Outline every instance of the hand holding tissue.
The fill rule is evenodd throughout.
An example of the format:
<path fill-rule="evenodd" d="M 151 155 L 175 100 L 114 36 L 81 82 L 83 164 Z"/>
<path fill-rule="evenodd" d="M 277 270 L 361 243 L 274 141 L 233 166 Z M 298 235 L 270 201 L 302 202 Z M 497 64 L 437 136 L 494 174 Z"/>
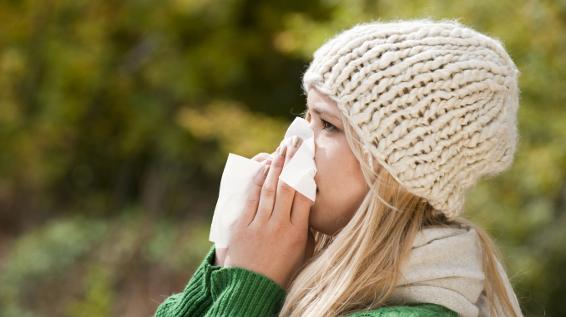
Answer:
<path fill-rule="evenodd" d="M 214 212 L 208 241 L 214 242 L 217 248 L 228 248 L 230 237 L 229 226 L 238 219 L 242 212 L 247 200 L 247 191 L 251 184 L 254 176 L 264 164 L 235 154 L 230 152 L 221 178 L 219 195 Z M 284 166 L 279 178 L 297 191 L 314 202 L 316 198 L 316 184 L 314 180 L 317 171 L 314 159 L 315 151 L 314 134 L 307 121 L 300 117 L 296 117 L 287 130 L 280 146 L 288 145 L 293 136 L 299 136 L 303 141 L 295 154 Z"/>

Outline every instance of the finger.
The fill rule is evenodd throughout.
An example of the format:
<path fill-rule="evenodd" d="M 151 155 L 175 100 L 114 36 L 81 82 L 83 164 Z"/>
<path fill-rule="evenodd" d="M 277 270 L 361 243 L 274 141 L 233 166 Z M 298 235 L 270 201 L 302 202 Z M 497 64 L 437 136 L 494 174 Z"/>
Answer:
<path fill-rule="evenodd" d="M 282 221 L 290 222 L 291 213 L 291 209 L 295 193 L 295 189 L 290 186 L 286 183 L 280 179 L 278 182 L 275 204 L 272 217 L 278 219 Z M 301 141 L 300 137 L 294 136 L 291 140 L 290 146 L 287 150 L 286 158 L 284 166 L 286 165 L 288 161 L 292 158 L 297 151 L 299 145 Z"/>
<path fill-rule="evenodd" d="M 260 196 L 259 200 L 259 204 L 256 215 L 253 221 L 255 222 L 262 223 L 266 222 L 271 216 L 273 209 L 276 196 L 277 185 L 280 173 L 283 167 L 286 149 L 286 146 L 283 146 L 280 151 L 275 157 L 271 165 L 265 180 L 262 187 Z"/>
<path fill-rule="evenodd" d="M 275 157 L 279 151 L 281 147 L 281 146 L 283 143 L 281 144 L 277 147 L 275 151 L 270 154 L 272 158 L 276 158 Z"/>
<path fill-rule="evenodd" d="M 277 221 L 286 221 L 288 224 L 290 221 L 290 217 L 292 205 L 295 193 L 295 189 L 286 183 L 282 180 L 279 180 L 277 185 L 276 198 L 273 211 L 271 218 Z"/>
<path fill-rule="evenodd" d="M 255 218 L 258 207 L 259 199 L 263 185 L 269 169 L 270 168 L 269 163 L 264 162 L 257 173 L 254 177 L 247 192 L 247 198 L 245 206 L 240 218 L 245 225 L 249 225 L 253 220 Z"/>
<path fill-rule="evenodd" d="M 309 223 L 310 210 L 313 204 L 313 203 L 310 199 L 303 195 L 299 192 L 296 192 L 294 198 L 292 206 L 291 215 L 291 223 L 296 226 L 297 226 L 307 231 Z"/>
<path fill-rule="evenodd" d="M 251 159 L 258 162 L 268 161 L 271 161 L 272 159 L 272 155 L 268 153 L 262 152 L 257 154 Z"/>

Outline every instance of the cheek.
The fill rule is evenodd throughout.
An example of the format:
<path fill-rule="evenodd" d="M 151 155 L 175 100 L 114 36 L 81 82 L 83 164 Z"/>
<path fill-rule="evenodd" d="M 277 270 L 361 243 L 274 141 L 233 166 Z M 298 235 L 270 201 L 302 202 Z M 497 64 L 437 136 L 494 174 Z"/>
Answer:
<path fill-rule="evenodd" d="M 338 162 L 340 159 L 340 155 L 335 146 L 333 146 L 327 142 L 321 141 L 319 137 L 317 144 L 316 152 L 315 157 L 315 163 L 317 168 L 317 172 L 315 176 L 315 180 L 317 184 L 318 189 L 322 192 L 332 190 L 332 184 L 336 181 Z"/>
<path fill-rule="evenodd" d="M 359 172 L 359 167 L 355 158 L 347 146 L 335 141 L 333 142 L 326 142 L 326 144 L 318 147 L 315 157 L 315 162 L 318 170 L 315 179 L 321 192 L 325 191 L 329 193 L 339 192 L 343 191 L 344 184 L 350 184 Z"/>
<path fill-rule="evenodd" d="M 330 172 L 332 180 L 330 184 L 330 191 L 335 205 L 341 209 L 348 209 L 341 212 L 346 212 L 351 209 L 353 204 L 355 204 L 363 189 L 365 182 L 361 176 L 360 178 L 361 172 L 356 160 L 343 159 L 335 162 Z"/>
<path fill-rule="evenodd" d="M 316 162 L 318 171 L 316 177 L 317 184 L 320 191 L 317 196 L 311 215 L 311 224 L 320 231 L 327 232 L 333 232 L 337 230 L 347 223 L 359 205 L 365 194 L 367 192 L 364 179 L 358 162 L 348 148 L 336 147 L 326 146 L 328 147 L 321 147 L 316 158 Z"/>

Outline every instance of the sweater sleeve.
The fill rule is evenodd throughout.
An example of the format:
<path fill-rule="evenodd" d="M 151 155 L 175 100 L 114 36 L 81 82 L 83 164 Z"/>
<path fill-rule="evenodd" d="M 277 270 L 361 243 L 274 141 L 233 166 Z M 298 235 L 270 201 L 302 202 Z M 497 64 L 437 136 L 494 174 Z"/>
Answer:
<path fill-rule="evenodd" d="M 235 267 L 227 268 L 213 265 L 215 256 L 215 246 L 213 245 L 204 260 L 197 269 L 188 283 L 183 292 L 172 295 L 159 305 L 154 317 L 183 317 L 204 316 L 208 317 L 225 316 L 229 317 L 248 316 L 268 316 L 277 315 L 281 308 L 287 292 L 274 281 L 263 275 L 243 268 Z"/>
<path fill-rule="evenodd" d="M 222 268 L 212 273 L 211 278 L 211 290 L 213 299 L 213 303 L 210 309 L 205 316 L 207 317 L 226 316 L 232 317 L 247 316 L 251 317 L 258 316 L 276 316 L 280 311 L 286 295 L 286 290 L 269 278 L 259 273 L 238 267 L 231 267 L 229 268 Z"/>
<path fill-rule="evenodd" d="M 347 315 L 347 317 L 459 317 L 456 313 L 442 306 L 434 304 L 424 303 L 422 304 L 395 306 L 388 306 L 369 311 L 360 311 Z"/>

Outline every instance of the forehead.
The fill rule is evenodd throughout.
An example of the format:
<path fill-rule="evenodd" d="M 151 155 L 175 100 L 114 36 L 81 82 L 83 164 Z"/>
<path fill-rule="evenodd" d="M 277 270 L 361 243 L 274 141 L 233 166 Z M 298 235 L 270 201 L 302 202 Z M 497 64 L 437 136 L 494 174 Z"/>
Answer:
<path fill-rule="evenodd" d="M 315 88 L 311 88 L 308 93 L 307 98 L 307 107 L 312 108 L 321 108 L 325 110 L 333 113 L 337 113 L 337 108 L 334 102 L 329 97 L 324 94 L 320 92 Z"/>

